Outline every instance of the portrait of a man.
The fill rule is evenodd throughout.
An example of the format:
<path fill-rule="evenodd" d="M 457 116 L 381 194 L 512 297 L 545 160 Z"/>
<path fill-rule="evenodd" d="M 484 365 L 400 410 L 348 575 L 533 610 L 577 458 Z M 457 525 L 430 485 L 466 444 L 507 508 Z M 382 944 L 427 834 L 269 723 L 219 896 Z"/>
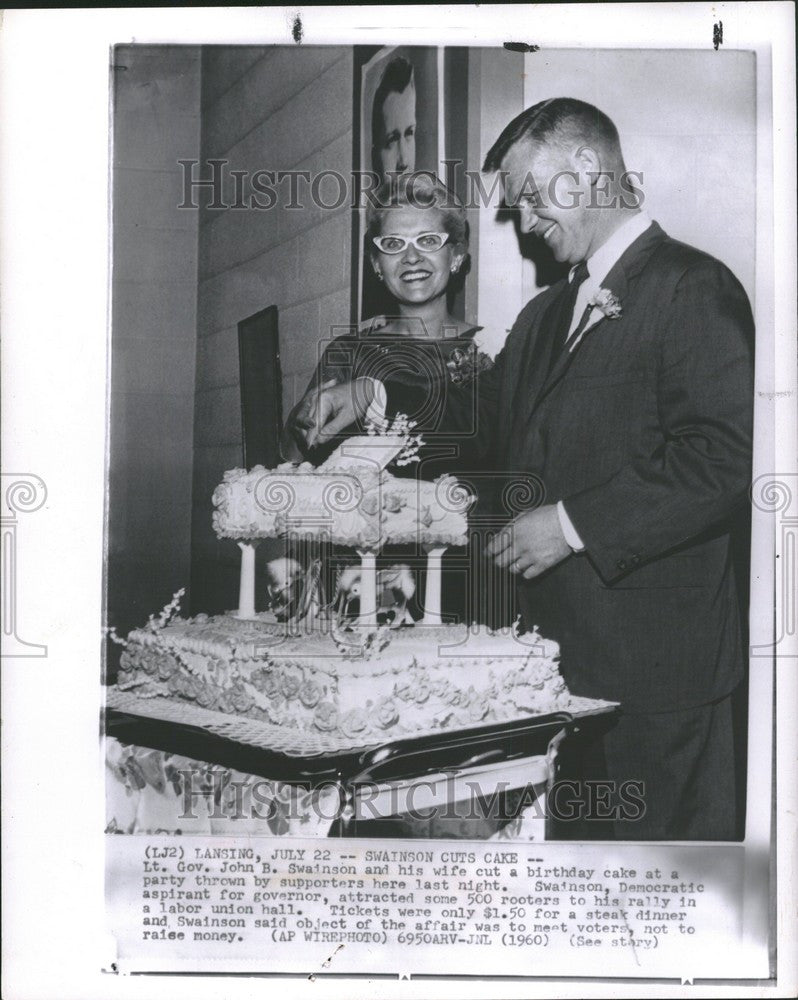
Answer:
<path fill-rule="evenodd" d="M 411 173 L 415 170 L 416 102 L 416 91 L 413 65 L 405 57 L 399 56 L 390 61 L 383 74 L 374 97 L 372 119 L 372 146 L 374 170 L 382 180 L 391 173 Z"/>

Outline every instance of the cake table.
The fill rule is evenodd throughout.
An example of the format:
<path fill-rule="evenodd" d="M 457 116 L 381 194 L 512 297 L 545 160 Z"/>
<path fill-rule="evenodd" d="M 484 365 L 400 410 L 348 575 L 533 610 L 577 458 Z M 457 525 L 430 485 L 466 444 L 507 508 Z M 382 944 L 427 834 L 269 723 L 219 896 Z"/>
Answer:
<path fill-rule="evenodd" d="M 340 747 L 336 752 L 289 752 L 271 727 L 245 719 L 218 719 L 219 714 L 162 699 L 141 699 L 109 687 L 107 702 L 108 832 L 294 836 L 383 836 L 390 827 L 373 822 L 393 817 L 395 835 L 489 838 L 545 839 L 545 794 L 556 775 L 557 748 L 565 737 L 612 707 L 574 715 L 564 712 L 398 740 L 378 745 Z M 526 807 L 506 823 L 472 814 L 468 820 L 452 804 L 496 801 L 496 791 L 517 790 L 508 812 Z M 429 816 L 437 808 L 440 821 Z M 408 808 L 416 817 L 407 821 Z"/>

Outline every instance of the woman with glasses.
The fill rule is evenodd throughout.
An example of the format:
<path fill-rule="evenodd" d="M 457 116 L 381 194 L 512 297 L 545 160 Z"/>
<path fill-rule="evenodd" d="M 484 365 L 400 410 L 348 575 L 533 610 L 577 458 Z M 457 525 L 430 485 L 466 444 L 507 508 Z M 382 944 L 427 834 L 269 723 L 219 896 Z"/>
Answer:
<path fill-rule="evenodd" d="M 369 206 L 367 243 L 374 272 L 392 296 L 395 308 L 391 313 L 365 321 L 358 329 L 330 339 L 304 396 L 288 418 L 281 444 L 284 458 L 295 461 L 309 460 L 320 465 L 342 438 L 308 449 L 303 436 L 295 432 L 314 420 L 313 391 L 324 384 L 351 382 L 360 376 L 414 387 L 425 386 L 428 409 L 419 414 L 407 414 L 426 427 L 435 426 L 434 413 L 442 404 L 447 384 L 467 384 L 492 364 L 506 337 L 466 322 L 452 315 L 448 304 L 468 257 L 468 232 L 464 207 L 454 194 L 428 172 L 393 177 L 378 190 Z M 422 452 L 423 478 L 435 478 L 443 472 L 458 472 L 457 454 L 443 454 L 453 444 L 440 435 L 425 432 L 426 447 Z M 341 326 L 339 318 L 330 317 L 331 331 Z M 363 431 L 353 426 L 343 437 Z"/>
<path fill-rule="evenodd" d="M 452 315 L 448 302 L 468 257 L 468 232 L 465 211 L 460 201 L 439 181 L 427 173 L 394 176 L 377 191 L 368 212 L 367 243 L 374 272 L 395 301 L 392 313 L 366 321 L 356 330 L 329 340 L 305 395 L 289 417 L 282 439 L 283 458 L 320 464 L 345 437 L 363 433 L 363 427 L 349 427 L 339 436 L 309 449 L 297 430 L 314 424 L 315 389 L 339 383 L 352 383 L 365 376 L 383 383 L 390 382 L 401 401 L 401 387 L 408 387 L 408 398 L 425 400 L 423 412 L 406 414 L 425 428 L 418 464 L 390 469 L 393 474 L 434 479 L 446 472 L 471 480 L 469 474 L 479 471 L 463 467 L 458 440 L 435 430 L 437 414 L 442 408 L 448 384 L 473 384 L 499 351 L 505 337 L 489 336 L 487 331 Z M 459 556 L 450 553 L 444 575 L 443 612 L 460 620 L 485 619 L 477 600 L 468 596 L 468 580 L 473 578 L 473 559 L 466 558 L 467 566 L 455 565 Z M 386 551 L 384 557 L 396 561 L 403 553 Z M 331 328 L 339 321 L 331 316 Z"/>

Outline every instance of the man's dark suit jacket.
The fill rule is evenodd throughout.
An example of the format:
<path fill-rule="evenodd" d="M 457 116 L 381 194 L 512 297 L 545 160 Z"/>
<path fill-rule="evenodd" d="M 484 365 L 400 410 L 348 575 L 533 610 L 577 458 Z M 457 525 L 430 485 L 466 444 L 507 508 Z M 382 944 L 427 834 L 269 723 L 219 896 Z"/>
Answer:
<path fill-rule="evenodd" d="M 751 471 L 753 390 L 753 320 L 745 291 L 724 264 L 667 236 L 655 223 L 628 248 L 602 284 L 619 298 L 623 315 L 595 323 L 572 353 L 562 352 L 549 373 L 552 330 L 564 279 L 532 300 L 522 311 L 493 370 L 480 378 L 476 411 L 469 393 L 451 389 L 437 427 L 462 430 L 462 472 L 490 460 L 497 469 L 523 469 L 542 478 L 546 504 L 562 501 L 587 550 L 568 558 L 532 582 L 520 582 L 519 602 L 527 625 L 560 642 L 562 672 L 573 693 L 620 701 L 628 713 L 670 711 L 708 703 L 728 694 L 742 677 L 743 664 L 738 603 L 730 548 L 729 517 L 747 496 Z M 389 412 L 423 406 L 387 385 Z"/>

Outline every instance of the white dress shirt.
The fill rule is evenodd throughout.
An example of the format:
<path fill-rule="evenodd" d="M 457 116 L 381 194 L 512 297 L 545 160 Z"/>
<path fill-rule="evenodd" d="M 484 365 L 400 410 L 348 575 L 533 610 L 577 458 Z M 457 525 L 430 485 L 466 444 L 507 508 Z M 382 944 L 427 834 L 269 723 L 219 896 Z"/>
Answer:
<path fill-rule="evenodd" d="M 576 346 L 576 340 L 571 344 L 571 337 L 580 323 L 590 300 L 600 289 L 609 272 L 632 243 L 650 227 L 652 221 L 645 212 L 639 212 L 634 214 L 625 222 L 587 259 L 588 275 L 578 290 L 566 345 L 570 349 Z M 562 532 L 569 546 L 576 552 L 584 551 L 584 544 L 569 517 L 562 500 L 556 506 Z M 569 274 L 569 281 L 572 281 L 576 265 Z"/>

